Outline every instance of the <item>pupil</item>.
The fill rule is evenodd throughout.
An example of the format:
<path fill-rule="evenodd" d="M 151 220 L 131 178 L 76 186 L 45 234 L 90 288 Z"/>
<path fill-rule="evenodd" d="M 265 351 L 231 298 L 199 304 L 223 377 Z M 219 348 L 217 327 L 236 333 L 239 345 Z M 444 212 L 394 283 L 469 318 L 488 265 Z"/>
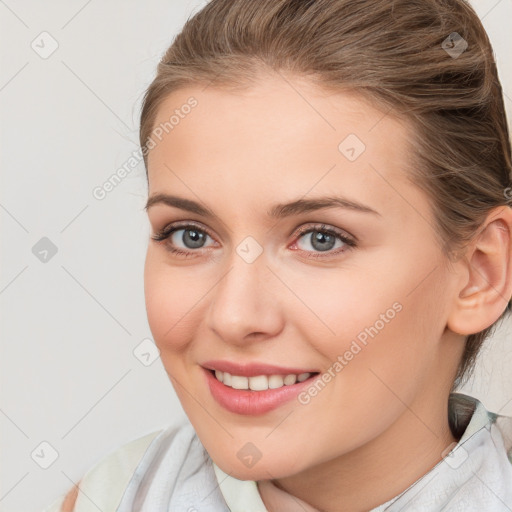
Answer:
<path fill-rule="evenodd" d="M 330 249 L 333 247 L 335 240 L 334 236 L 321 232 L 317 231 L 312 233 L 312 246 L 316 249 L 321 251 L 325 251 Z M 326 245 L 323 244 L 328 244 Z"/>
<path fill-rule="evenodd" d="M 201 247 L 204 240 L 204 236 L 205 234 L 197 230 L 190 229 L 186 230 L 185 229 L 182 239 L 185 244 L 191 248 L 196 248 Z"/>

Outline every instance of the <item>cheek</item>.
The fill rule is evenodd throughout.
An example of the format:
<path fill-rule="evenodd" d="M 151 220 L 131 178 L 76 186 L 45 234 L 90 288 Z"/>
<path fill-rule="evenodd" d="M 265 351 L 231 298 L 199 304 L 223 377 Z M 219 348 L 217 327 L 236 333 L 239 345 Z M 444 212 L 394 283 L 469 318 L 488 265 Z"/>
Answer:
<path fill-rule="evenodd" d="M 308 340 L 319 351 L 333 359 L 349 348 L 352 341 L 357 339 L 362 345 L 378 332 L 385 332 L 390 324 L 400 322 L 399 318 L 402 310 L 403 297 L 400 291 L 400 282 L 384 277 L 374 265 L 363 268 L 346 267 L 338 269 L 330 268 L 321 273 L 317 268 L 315 274 L 310 277 L 292 276 L 287 281 L 299 300 L 290 301 L 289 306 L 295 303 L 293 321 L 300 324 L 302 332 L 306 335 Z"/>
<path fill-rule="evenodd" d="M 352 379 L 357 379 L 359 385 L 370 389 L 379 384 L 376 374 L 381 375 L 389 385 L 401 387 L 409 379 L 413 381 L 422 378 L 435 356 L 436 344 L 442 334 L 444 326 L 442 298 L 439 287 L 434 284 L 443 278 L 439 270 L 432 272 L 428 279 L 422 280 L 435 267 L 433 255 L 422 262 L 420 257 L 412 256 L 405 261 L 390 253 L 380 253 L 378 258 L 360 268 L 329 269 L 323 274 L 317 272 L 314 279 L 295 280 L 291 287 L 307 306 L 307 310 L 300 304 L 295 318 L 300 324 L 300 330 L 317 352 L 323 355 L 325 363 L 337 374 L 344 373 L 347 385 Z M 397 266 L 393 261 L 401 261 Z"/>
<path fill-rule="evenodd" d="M 148 322 L 155 342 L 162 353 L 162 358 L 166 352 L 180 351 L 186 347 L 193 334 L 194 326 L 198 325 L 197 317 L 200 313 L 201 299 L 205 292 L 198 284 L 200 282 L 189 272 L 179 268 L 174 268 L 165 264 L 159 254 L 150 248 L 146 257 L 144 272 L 144 287 L 145 299 Z"/>
<path fill-rule="evenodd" d="M 353 448 L 370 439 L 391 424 L 404 410 L 404 403 L 411 404 L 417 392 L 429 378 L 429 370 L 435 362 L 435 342 L 439 339 L 434 327 L 436 312 L 435 308 L 425 309 L 426 295 L 411 293 L 409 283 L 405 279 L 389 288 L 384 282 L 379 284 L 379 290 L 363 280 L 349 292 L 331 284 L 334 290 L 329 300 L 321 300 L 322 294 L 311 294 L 310 298 L 335 334 L 322 335 L 321 323 L 315 318 L 302 321 L 300 329 L 324 360 L 325 390 L 306 389 L 307 396 L 302 395 L 306 422 L 310 406 L 321 414 L 325 423 L 338 426 L 332 430 L 325 449 L 330 450 L 339 444 L 338 435 L 340 428 L 344 431 Z M 425 315 L 425 321 L 418 323 L 418 315 Z M 366 428 L 361 430 L 361 422 L 366 422 Z"/>

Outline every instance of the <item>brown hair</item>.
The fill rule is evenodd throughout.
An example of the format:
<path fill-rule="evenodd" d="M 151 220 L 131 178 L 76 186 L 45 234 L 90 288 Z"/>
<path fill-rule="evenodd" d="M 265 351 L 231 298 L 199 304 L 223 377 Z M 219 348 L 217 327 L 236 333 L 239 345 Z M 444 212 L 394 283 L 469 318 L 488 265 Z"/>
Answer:
<path fill-rule="evenodd" d="M 307 78 L 331 90 L 352 89 L 387 111 L 403 116 L 415 129 L 410 179 L 431 197 L 436 224 L 436 234 L 450 260 L 475 236 L 490 210 L 498 206 L 512 205 L 511 149 L 501 88 L 490 42 L 479 18 L 465 0 L 211 0 L 204 8 L 189 19 L 161 59 L 156 76 L 144 95 L 140 127 L 140 144 L 145 149 L 152 132 L 157 111 L 163 100 L 175 89 L 201 84 L 227 88 L 243 88 L 254 84 L 261 72 L 269 69 Z M 483 331 L 469 335 L 452 390 L 466 381 L 473 368 L 481 345 L 512 307 L 508 297 L 508 304 L 497 321 Z M 143 157 L 147 168 L 147 147 Z"/>

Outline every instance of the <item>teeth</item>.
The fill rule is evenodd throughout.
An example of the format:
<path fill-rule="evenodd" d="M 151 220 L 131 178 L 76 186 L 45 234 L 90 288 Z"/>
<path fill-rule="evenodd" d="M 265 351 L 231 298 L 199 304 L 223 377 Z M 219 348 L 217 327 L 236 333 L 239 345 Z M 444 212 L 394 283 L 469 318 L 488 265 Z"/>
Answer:
<path fill-rule="evenodd" d="M 231 387 L 234 389 L 241 389 L 239 390 L 249 389 L 249 378 L 244 376 L 238 376 L 232 375 L 231 378 Z"/>
<path fill-rule="evenodd" d="M 267 390 L 268 388 L 268 379 L 266 376 L 262 375 L 261 376 L 257 376 L 251 377 L 248 379 L 249 387 L 251 390 L 256 391 L 260 391 Z"/>
<path fill-rule="evenodd" d="M 284 384 L 287 385 L 292 385 L 296 383 L 297 377 L 296 375 L 290 374 L 292 375 L 287 375 L 284 379 Z"/>
<path fill-rule="evenodd" d="M 269 375 L 271 376 L 262 375 L 250 377 L 232 375 L 227 372 L 224 372 L 216 370 L 215 373 L 217 380 L 234 389 L 244 390 L 263 391 L 269 389 L 276 389 L 285 386 L 293 385 L 297 382 L 302 382 L 309 378 L 312 374 L 310 373 L 303 373 L 298 375 L 290 374 L 285 376 L 279 375 Z"/>
<path fill-rule="evenodd" d="M 273 375 L 269 377 L 268 378 L 268 388 L 272 389 L 276 389 L 284 386 L 284 378 L 280 375 Z"/>

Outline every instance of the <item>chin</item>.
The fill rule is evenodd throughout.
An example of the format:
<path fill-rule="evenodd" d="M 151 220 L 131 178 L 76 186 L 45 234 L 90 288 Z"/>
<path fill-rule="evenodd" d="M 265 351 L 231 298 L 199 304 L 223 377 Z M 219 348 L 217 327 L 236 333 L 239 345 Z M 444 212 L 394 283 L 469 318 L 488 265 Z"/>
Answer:
<path fill-rule="evenodd" d="M 236 458 L 235 460 L 213 460 L 220 469 L 234 478 L 241 480 L 257 481 L 288 477 L 298 472 L 302 469 L 293 468 L 288 464 L 284 465 L 282 460 L 273 461 L 267 459 L 266 462 L 263 457 L 251 467 L 244 467 L 244 464 Z"/>

